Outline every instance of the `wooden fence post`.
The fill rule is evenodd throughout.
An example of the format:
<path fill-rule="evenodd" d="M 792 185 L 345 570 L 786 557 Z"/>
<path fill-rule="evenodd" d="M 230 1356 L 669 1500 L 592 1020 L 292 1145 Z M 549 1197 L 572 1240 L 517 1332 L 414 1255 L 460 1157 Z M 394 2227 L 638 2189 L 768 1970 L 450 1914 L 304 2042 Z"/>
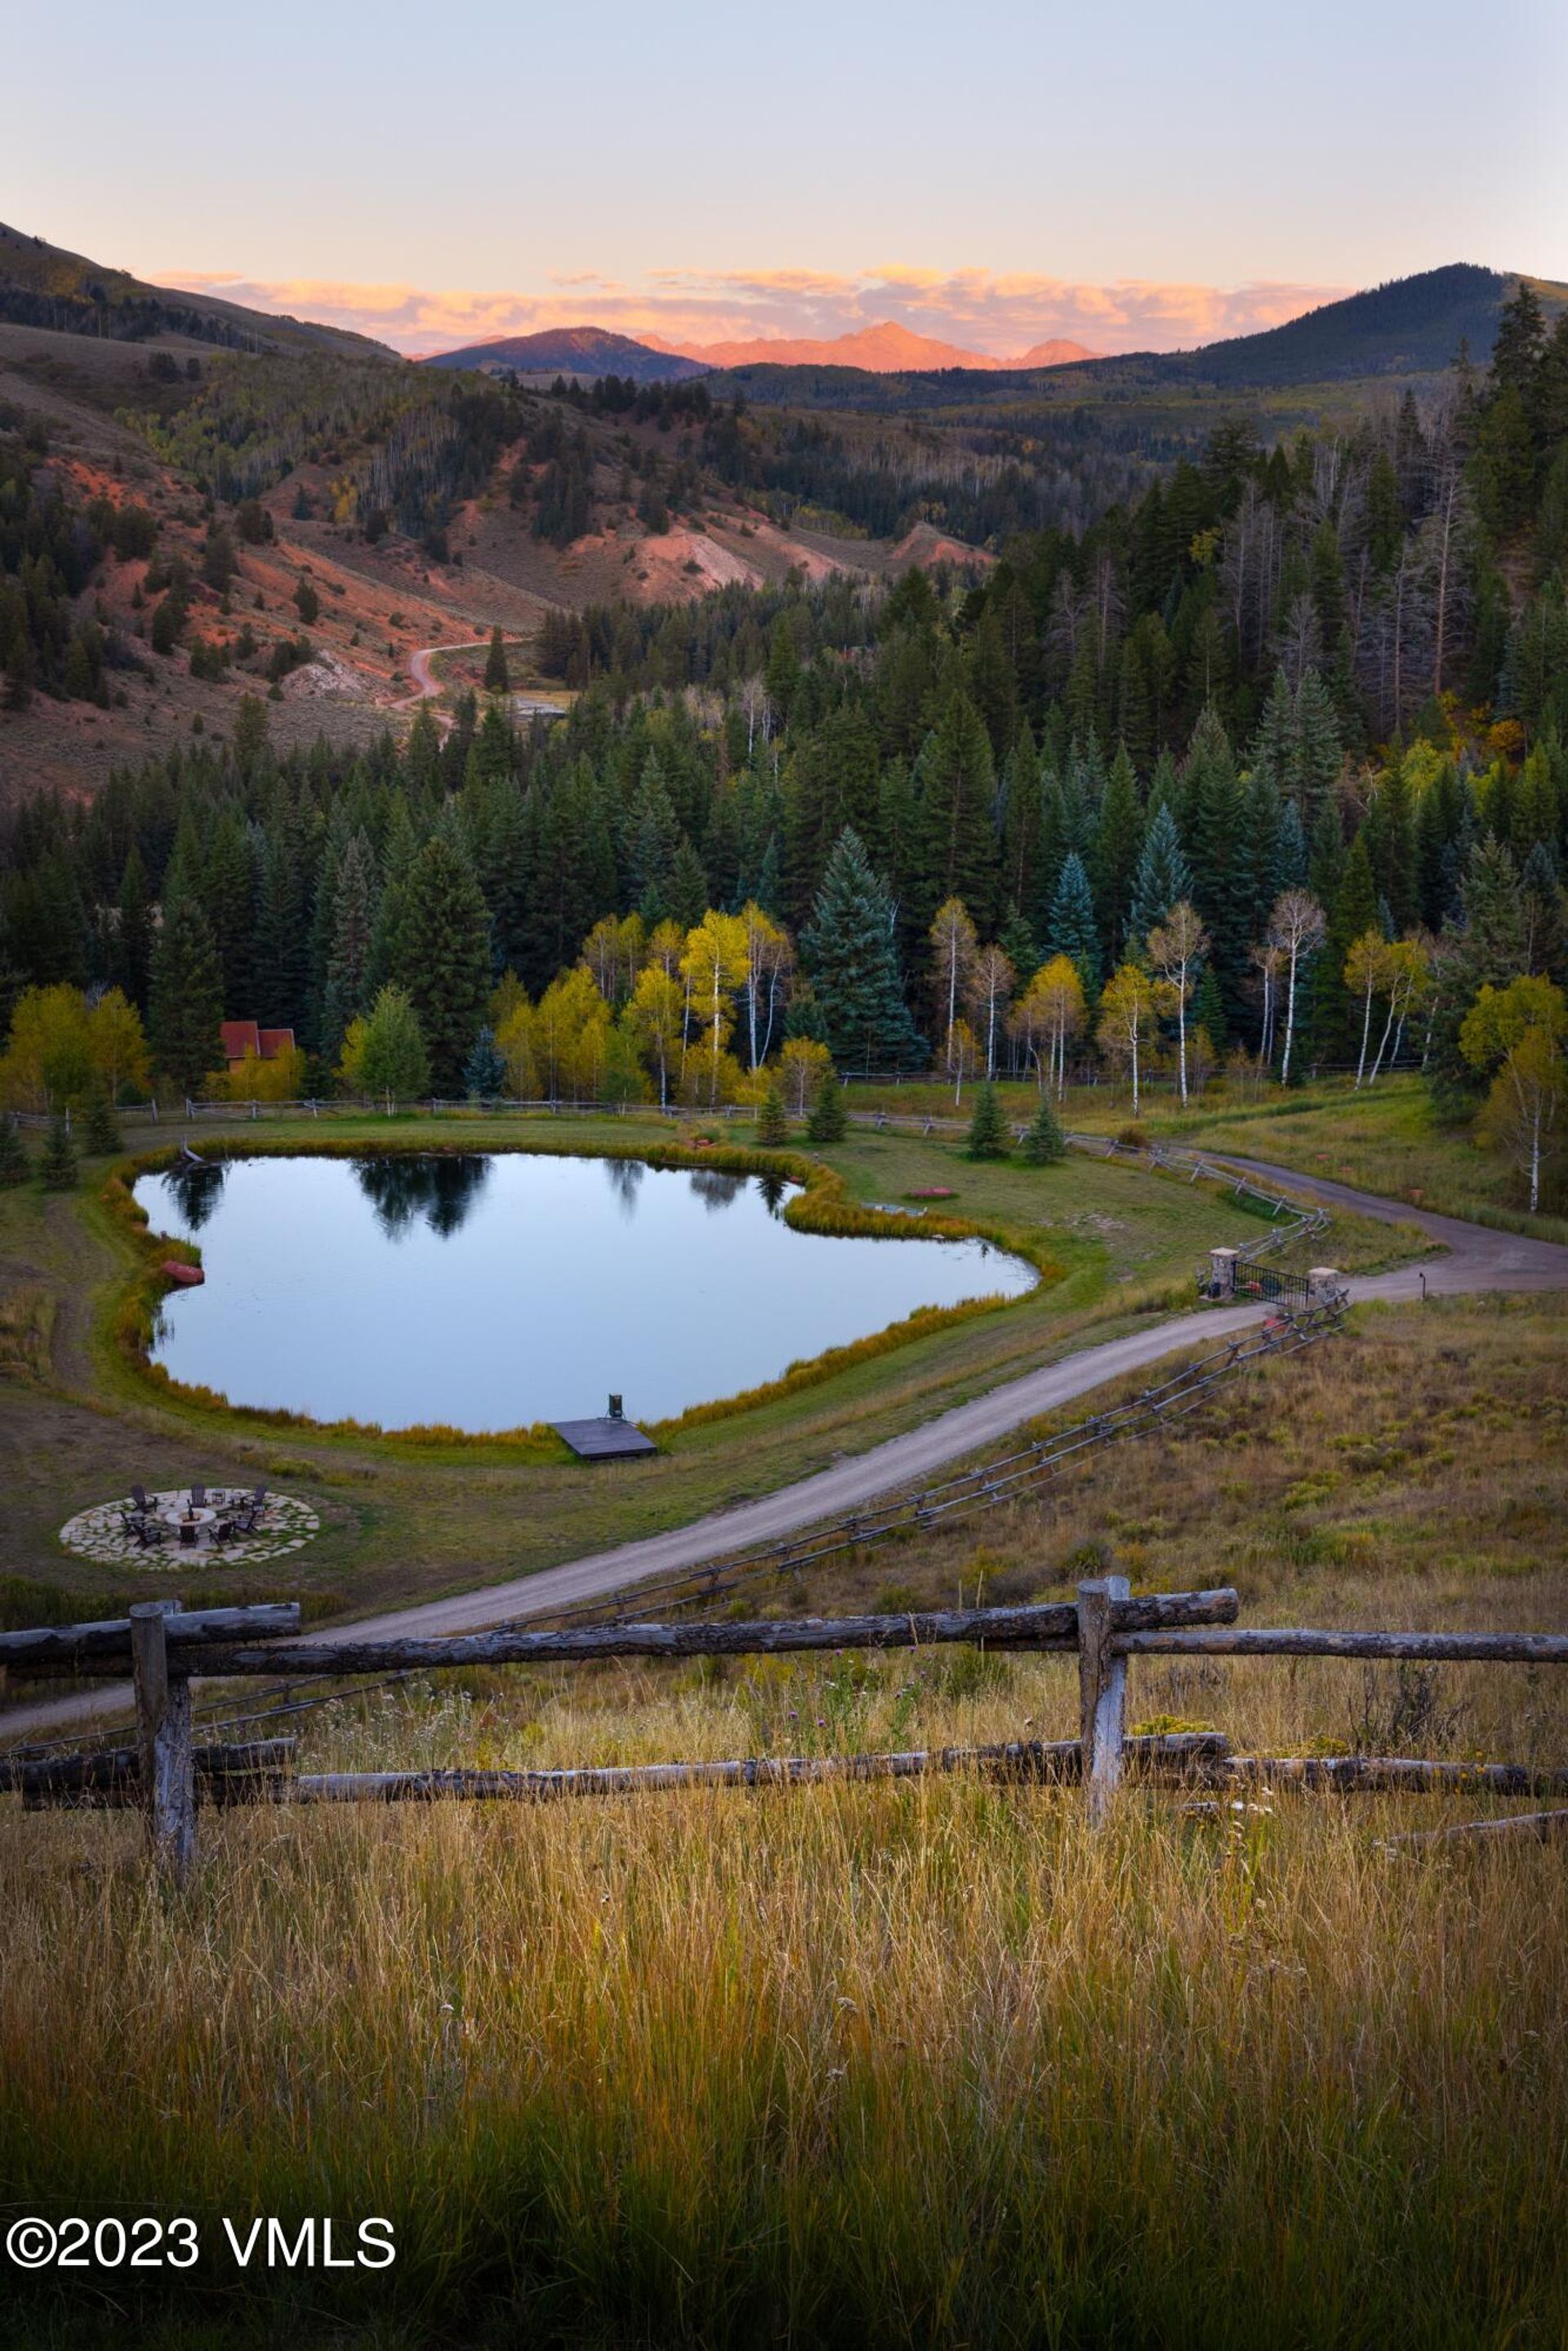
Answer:
<path fill-rule="evenodd" d="M 1091 1826 L 1102 1826 L 1109 1812 L 1110 1799 L 1122 1776 L 1126 1672 L 1125 1657 L 1112 1653 L 1113 1604 L 1131 1596 L 1128 1578 L 1114 1575 L 1079 1583 L 1077 1600 L 1080 1676 L 1082 1771 Z"/>
<path fill-rule="evenodd" d="M 176 1885 L 184 1884 L 195 1853 L 195 1799 L 190 1685 L 186 1672 L 170 1667 L 165 1619 L 179 1609 L 178 1600 L 134 1604 L 129 1610 L 142 1804 L 150 1851 L 158 1867 Z"/>

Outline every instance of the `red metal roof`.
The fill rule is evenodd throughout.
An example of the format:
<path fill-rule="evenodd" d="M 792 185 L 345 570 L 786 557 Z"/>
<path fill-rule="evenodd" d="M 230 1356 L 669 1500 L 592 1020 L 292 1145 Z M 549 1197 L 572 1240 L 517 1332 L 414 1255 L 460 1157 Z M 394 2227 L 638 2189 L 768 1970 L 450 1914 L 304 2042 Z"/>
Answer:
<path fill-rule="evenodd" d="M 294 1033 L 291 1028 L 259 1028 L 254 1020 L 228 1020 L 219 1024 L 225 1059 L 232 1065 L 240 1063 L 248 1054 L 267 1062 L 294 1049 Z"/>

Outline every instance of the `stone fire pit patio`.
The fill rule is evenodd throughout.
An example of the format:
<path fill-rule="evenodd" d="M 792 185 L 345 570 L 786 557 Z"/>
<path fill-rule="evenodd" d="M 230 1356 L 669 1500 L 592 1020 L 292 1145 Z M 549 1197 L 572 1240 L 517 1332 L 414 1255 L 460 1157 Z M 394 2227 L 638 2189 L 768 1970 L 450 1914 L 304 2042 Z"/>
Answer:
<path fill-rule="evenodd" d="M 133 1508 L 129 1493 L 75 1513 L 59 1530 L 59 1540 L 66 1552 L 105 1564 L 126 1565 L 156 1573 L 188 1570 L 198 1559 L 204 1568 L 226 1563 L 256 1564 L 303 1548 L 319 1531 L 319 1515 L 303 1500 L 287 1494 L 269 1492 L 256 1531 L 220 1544 L 213 1540 L 211 1530 L 231 1508 L 238 1509 L 244 1489 L 208 1488 L 206 1514 L 197 1521 L 193 1541 L 181 1541 L 174 1524 L 189 1503 L 189 1486 L 149 1493 L 147 1515 L 167 1524 L 168 1538 L 157 1547 L 143 1548 L 123 1524 L 121 1513 Z"/>

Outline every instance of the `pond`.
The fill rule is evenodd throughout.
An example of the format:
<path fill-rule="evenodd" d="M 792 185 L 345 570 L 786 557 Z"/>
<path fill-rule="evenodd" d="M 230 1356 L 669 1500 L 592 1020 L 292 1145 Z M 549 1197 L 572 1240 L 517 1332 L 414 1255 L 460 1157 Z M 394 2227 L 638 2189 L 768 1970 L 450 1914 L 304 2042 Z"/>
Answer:
<path fill-rule="evenodd" d="M 792 1363 L 880 1331 L 920 1308 L 1025 1292 L 1039 1278 L 1029 1265 L 980 1241 L 889 1238 L 803 1235 L 783 1221 L 783 1181 L 588 1156 L 409 1155 L 353 1158 L 260 1157 L 141 1177 L 134 1188 L 154 1230 L 200 1243 L 206 1283 L 165 1300 L 152 1353 L 175 1380 L 213 1388 L 235 1404 L 400 1426 L 440 1423 L 475 1433 L 603 1413 L 611 1390 L 623 1395 L 628 1416 L 655 1421 L 777 1378 Z"/>

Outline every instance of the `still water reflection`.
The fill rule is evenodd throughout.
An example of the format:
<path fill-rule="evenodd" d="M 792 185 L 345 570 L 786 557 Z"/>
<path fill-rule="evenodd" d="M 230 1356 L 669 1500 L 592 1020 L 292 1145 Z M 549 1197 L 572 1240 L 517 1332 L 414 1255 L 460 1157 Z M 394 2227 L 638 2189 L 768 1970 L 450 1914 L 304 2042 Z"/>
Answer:
<path fill-rule="evenodd" d="M 623 1392 L 629 1415 L 653 1420 L 768 1381 L 794 1362 L 879 1330 L 919 1308 L 1028 1290 L 1036 1279 L 1030 1267 L 983 1244 L 822 1237 L 794 1232 L 780 1215 L 787 1188 L 779 1179 L 655 1169 L 638 1162 L 580 1157 L 402 1154 L 361 1159 L 263 1158 L 141 1178 L 135 1190 L 155 1229 L 201 1241 L 207 1283 L 166 1301 L 154 1354 L 174 1378 L 212 1387 L 236 1403 L 401 1426 L 434 1421 L 477 1432 L 602 1412 L 609 1390 Z"/>

